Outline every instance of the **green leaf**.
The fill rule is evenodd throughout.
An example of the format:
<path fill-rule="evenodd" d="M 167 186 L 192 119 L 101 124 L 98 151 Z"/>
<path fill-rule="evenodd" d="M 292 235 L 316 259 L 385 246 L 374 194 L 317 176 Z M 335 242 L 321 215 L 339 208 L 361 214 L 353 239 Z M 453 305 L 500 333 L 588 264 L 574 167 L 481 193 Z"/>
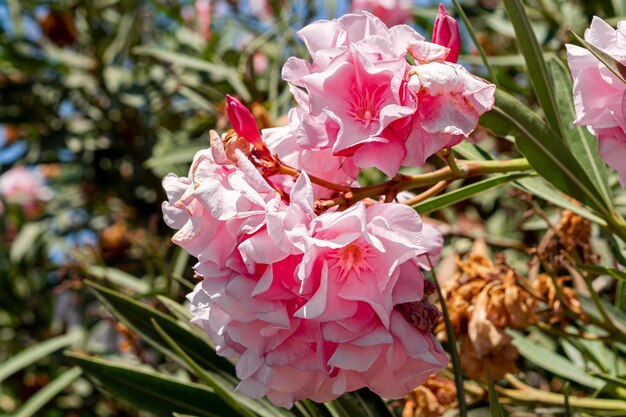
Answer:
<path fill-rule="evenodd" d="M 560 207 L 571 211 L 606 228 L 607 222 L 593 213 L 585 207 L 573 203 L 570 199 L 566 198 L 550 184 L 546 182 L 543 178 L 538 177 L 536 178 L 524 178 L 513 182 L 516 187 L 532 194 Z M 494 156 L 490 154 L 479 146 L 465 141 L 460 144 L 455 146 L 453 150 L 464 158 L 472 160 L 495 160 Z"/>
<path fill-rule="evenodd" d="M 491 80 L 494 84 L 498 85 L 497 75 L 492 66 L 491 59 L 487 56 L 481 43 L 478 39 L 475 31 L 473 27 L 462 6 L 458 0 L 452 0 L 453 4 L 456 10 L 464 24 L 471 38 L 476 49 L 479 53 L 482 63 L 486 68 L 488 73 Z"/>
<path fill-rule="evenodd" d="M 598 224 L 605 227 L 607 226 L 607 222 L 595 214 L 585 207 L 576 204 L 569 199 L 563 196 L 561 192 L 554 187 L 543 178 L 525 178 L 515 182 L 516 186 L 521 189 L 530 193 L 535 196 L 543 199 L 557 206 L 570 211 Z"/>
<path fill-rule="evenodd" d="M 211 388 L 235 413 L 243 417 L 255 417 L 255 414 L 237 402 L 236 398 L 209 373 L 204 370 L 161 328 L 155 320 L 152 320 L 153 325 L 157 331 L 167 342 L 178 356 L 182 358 L 191 368 L 195 374 Z"/>
<path fill-rule="evenodd" d="M 48 228 L 48 221 L 42 221 L 40 222 L 34 222 L 25 224 L 20 230 L 19 233 L 11 245 L 10 252 L 10 260 L 14 262 L 18 262 L 21 260 L 32 250 L 41 234 L 45 232 Z"/>
<path fill-rule="evenodd" d="M 4 362 L 0 366 L 0 383 L 8 377 L 16 372 L 61 349 L 76 343 L 82 339 L 83 335 L 83 331 L 74 331 L 69 333 L 46 340 L 24 350 Z"/>
<path fill-rule="evenodd" d="M 498 136 L 511 136 L 515 138 L 516 145 L 537 172 L 557 188 L 569 196 L 577 199 L 600 213 L 607 213 L 602 197 L 569 149 L 563 144 L 555 133 L 535 114 L 527 107 L 517 99 L 499 89 L 496 93 L 496 103 L 493 109 L 481 117 L 481 124 Z"/>
<path fill-rule="evenodd" d="M 618 280 L 625 281 L 626 283 L 626 271 L 623 271 L 601 266 L 595 265 L 576 265 L 576 268 L 598 275 L 608 275 Z"/>
<path fill-rule="evenodd" d="M 572 93 L 572 83 L 570 75 L 567 69 L 561 60 L 555 57 L 549 60 L 549 65 L 555 84 L 555 88 L 557 95 L 557 104 L 561 119 L 563 123 L 563 132 L 572 152 L 582 167 L 589 175 L 591 180 L 602 196 L 607 207 L 613 207 L 611 195 L 608 185 L 608 172 L 605 163 L 600 157 L 598 150 L 598 139 L 590 133 L 586 127 L 574 124 L 576 116 Z"/>
<path fill-rule="evenodd" d="M 203 417 L 231 416 L 232 411 L 212 390 L 202 385 L 187 381 L 183 381 L 167 375 L 127 365 L 73 352 L 68 352 L 65 354 L 81 367 L 85 372 L 99 383 L 100 388 L 110 393 L 114 398 L 124 400 L 134 405 L 139 409 L 147 411 L 161 417 L 170 417 L 173 412 L 187 413 Z"/>
<path fill-rule="evenodd" d="M 614 376 L 599 372 L 594 372 L 593 375 L 594 376 L 599 378 L 602 379 L 608 383 L 624 388 L 626 388 L 626 379 Z"/>
<path fill-rule="evenodd" d="M 194 57 L 158 48 L 141 46 L 143 47 L 136 47 L 132 50 L 135 54 L 151 56 L 155 58 L 163 60 L 182 67 L 208 73 L 213 77 L 215 81 L 219 81 L 224 80 L 229 82 L 238 95 L 245 101 L 251 101 L 252 97 L 243 82 L 239 73 L 228 66 L 211 63 Z"/>
<path fill-rule="evenodd" d="M 393 417 L 393 415 L 381 398 L 366 388 L 364 388 L 357 391 L 344 394 L 333 402 L 347 413 L 351 417 Z"/>
<path fill-rule="evenodd" d="M 235 392 L 229 392 L 228 394 L 234 397 L 238 403 L 262 417 L 292 417 L 294 414 L 287 410 L 275 406 L 265 399 L 256 400 L 239 394 Z M 184 350 L 182 355 L 179 350 L 180 346 L 170 338 L 169 343 L 176 351 L 179 356 L 192 368 L 197 375 L 211 386 L 215 384 L 221 385 L 223 390 L 231 391 L 235 388 L 235 383 L 216 377 L 200 368 L 198 369 L 197 364 Z M 187 315 L 191 314 L 179 304 L 172 300 L 162 296 L 156 297 L 171 311 L 177 316 L 182 315 L 188 321 Z M 177 345 L 178 349 L 173 347 L 173 344 Z M 219 394 L 217 388 L 215 392 Z M 195 331 L 197 329 L 191 328 Z"/>
<path fill-rule="evenodd" d="M 108 281 L 120 287 L 131 289 L 136 293 L 143 294 L 147 293 L 151 290 L 149 284 L 123 271 L 113 268 L 96 265 L 87 265 L 84 269 L 85 272 L 95 278 Z"/>
<path fill-rule="evenodd" d="M 526 336 L 519 332 L 509 330 L 507 331 L 513 338 L 513 344 L 518 350 L 522 356 L 539 367 L 568 380 L 576 382 L 584 386 L 595 388 L 600 388 L 605 384 L 602 380 L 591 376 L 566 358 L 540 345 L 528 340 Z"/>
<path fill-rule="evenodd" d="M 171 317 L 130 297 L 106 288 L 92 282 L 85 281 L 91 287 L 100 301 L 121 321 L 127 326 L 136 332 L 144 339 L 158 349 L 170 355 L 174 354 L 168 344 L 156 330 L 152 323 L 153 319 L 170 335 L 177 340 L 181 347 L 197 362 L 206 369 L 210 369 L 221 373 L 225 376 L 231 376 L 235 374 L 233 365 L 225 359 L 217 355 L 209 342 L 181 324 Z"/>
<path fill-rule="evenodd" d="M 543 56 L 543 52 L 535 36 L 521 0 L 504 0 L 503 3 L 513 25 L 520 50 L 525 59 L 526 65 L 528 70 L 527 73 L 536 95 L 550 127 L 553 131 L 559 133 L 563 132 L 561 121 L 558 113 L 556 97 L 552 80 Z M 561 139 L 555 135 L 557 140 Z"/>
<path fill-rule="evenodd" d="M 464 200 L 478 194 L 515 180 L 526 177 L 530 174 L 526 173 L 516 173 L 516 172 L 493 176 L 487 179 L 481 181 L 458 189 L 445 194 L 430 198 L 423 202 L 412 206 L 418 213 L 423 214 L 431 212 L 441 208 L 446 207 Z"/>
<path fill-rule="evenodd" d="M 589 43 L 582 38 L 574 32 L 570 30 L 570 32 L 581 45 L 588 50 L 614 74 L 619 79 L 626 84 L 626 66 L 611 56 L 600 49 Z"/>
<path fill-rule="evenodd" d="M 491 417 L 504 417 L 504 413 L 498 399 L 495 389 L 493 378 L 490 370 L 488 370 L 488 386 L 489 408 Z"/>
<path fill-rule="evenodd" d="M 431 264 L 431 272 L 434 278 L 438 299 L 445 325 L 445 330 L 448 343 L 448 348 L 447 350 L 451 357 L 455 379 L 456 393 L 458 403 L 459 415 L 461 417 L 467 417 L 467 406 L 465 400 L 465 394 L 461 364 L 458 350 L 458 346 L 445 300 L 438 280 L 434 269 Z M 430 264 L 430 258 L 427 258 L 429 262 Z"/>
<path fill-rule="evenodd" d="M 78 367 L 74 367 L 68 371 L 66 371 L 33 395 L 11 416 L 14 417 L 29 417 L 33 416 L 44 406 L 78 378 L 82 374 L 82 370 Z"/>
<path fill-rule="evenodd" d="M 211 145 L 207 144 L 191 144 L 178 147 L 173 150 L 168 150 L 167 154 L 151 156 L 143 165 L 147 168 L 152 168 L 164 166 L 169 166 L 179 164 L 190 164 L 192 161 L 195 154 L 199 151 L 207 148 Z"/>

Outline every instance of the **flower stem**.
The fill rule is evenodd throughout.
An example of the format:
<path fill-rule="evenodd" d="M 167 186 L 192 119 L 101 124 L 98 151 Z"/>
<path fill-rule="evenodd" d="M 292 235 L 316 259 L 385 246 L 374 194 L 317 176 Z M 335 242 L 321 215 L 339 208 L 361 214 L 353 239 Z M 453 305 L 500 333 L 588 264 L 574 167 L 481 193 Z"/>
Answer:
<path fill-rule="evenodd" d="M 525 158 L 519 158 L 518 159 L 491 161 L 458 161 L 458 172 L 449 166 L 427 173 L 413 176 L 399 175 L 390 180 L 373 186 L 350 188 L 350 191 L 332 200 L 327 200 L 322 202 L 322 207 L 327 208 L 339 205 L 339 206 L 350 205 L 358 201 L 368 198 L 376 197 L 387 193 L 389 189 L 393 189 L 397 192 L 408 190 L 420 187 L 432 186 L 443 181 L 451 181 L 464 178 L 478 176 L 495 173 L 502 173 L 531 170 L 532 168 Z"/>

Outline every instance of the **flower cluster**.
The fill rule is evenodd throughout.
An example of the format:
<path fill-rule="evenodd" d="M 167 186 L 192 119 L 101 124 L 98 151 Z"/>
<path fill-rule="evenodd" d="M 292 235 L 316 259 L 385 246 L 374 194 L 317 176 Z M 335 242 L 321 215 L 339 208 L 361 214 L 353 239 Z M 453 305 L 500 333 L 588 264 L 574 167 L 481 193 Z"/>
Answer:
<path fill-rule="evenodd" d="M 280 142 L 281 138 L 295 136 L 298 151 L 324 151 L 335 160 L 347 176 L 351 176 L 353 165 L 360 168 L 375 167 L 392 177 L 402 165 L 423 165 L 428 157 L 440 150 L 456 145 L 475 129 L 480 115 L 493 107 L 495 86 L 471 74 L 460 65 L 453 62 L 458 54 L 458 30 L 451 29 L 447 14 L 438 20 L 436 38 L 446 46 L 428 42 L 410 26 L 400 25 L 389 28 L 373 15 L 364 12 L 360 14 L 350 14 L 334 21 L 319 21 L 309 25 L 298 32 L 312 58 L 312 63 L 294 56 L 288 59 L 283 69 L 283 77 L 289 84 L 299 106 L 291 110 L 289 128 L 282 128 L 280 136 L 275 131 L 267 143 Z M 407 63 L 407 54 L 414 61 L 414 65 Z"/>
<path fill-rule="evenodd" d="M 266 396 L 275 404 L 286 407 L 305 397 L 322 402 L 365 386 L 384 397 L 399 399 L 447 363 L 447 357 L 431 333 L 440 313 L 426 298 L 435 290 L 421 274 L 440 255 L 443 239 L 436 229 L 423 223 L 417 213 L 407 205 L 366 199 L 330 208 L 320 202 L 351 190 L 361 167 L 376 167 L 393 176 L 402 164 L 423 164 L 428 156 L 465 138 L 475 127 L 479 116 L 493 105 L 493 86 L 449 60 L 452 48 L 424 41 L 410 26 L 388 27 L 370 13 L 347 15 L 338 20 L 316 22 L 298 32 L 312 54 L 313 63 L 290 57 L 282 72 L 299 106 L 289 112 L 289 126 L 259 131 L 252 114 L 235 98 L 227 96 L 226 109 L 233 130 L 221 136 L 211 131 L 211 148 L 197 153 L 187 177 L 167 176 L 163 182 L 169 199 L 162 205 L 166 224 L 178 230 L 172 240 L 199 260 L 193 269 L 202 280 L 189 296 L 195 323 L 203 328 L 215 342 L 218 354 L 237 360 L 238 391 L 255 398 Z M 453 47 L 459 43 L 445 10 L 439 23 L 441 42 Z M 407 63 L 407 50 L 417 64 Z"/>
<path fill-rule="evenodd" d="M 422 242 L 423 223 L 411 208 L 400 204 L 359 203 L 342 212 L 332 211 L 317 215 L 314 209 L 314 192 L 306 173 L 301 174 L 291 190 L 288 204 L 240 150 L 235 148 L 233 160 L 228 158 L 221 138 L 213 132 L 211 149 L 197 154 L 188 177 L 179 178 L 171 174 L 163 181 L 170 200 L 162 206 L 166 222 L 178 231 L 172 240 L 197 258 L 196 273 L 204 278 L 189 297 L 195 322 L 213 338 L 220 355 L 239 359 L 236 368 L 241 382 L 237 390 L 253 397 L 267 396 L 274 403 L 287 407 L 303 397 L 325 402 L 345 392 L 367 386 L 381 395 L 400 398 L 448 361 L 430 332 L 433 322 L 418 327 L 408 320 L 401 307 L 407 303 L 423 303 L 424 281 L 419 265 L 424 262 L 419 256 L 427 253 L 429 242 Z"/>
<path fill-rule="evenodd" d="M 568 43 L 567 48 L 568 62 L 574 81 L 573 93 L 577 119 L 576 124 L 585 125 L 599 139 L 599 153 L 606 163 L 619 173 L 621 186 L 626 187 L 626 165 L 623 161 L 626 157 L 626 85 L 588 50 Z M 610 55 L 622 64 L 626 64 L 626 21 L 621 21 L 616 30 L 598 17 L 594 17 L 591 25 L 584 35 L 585 40 Z"/>

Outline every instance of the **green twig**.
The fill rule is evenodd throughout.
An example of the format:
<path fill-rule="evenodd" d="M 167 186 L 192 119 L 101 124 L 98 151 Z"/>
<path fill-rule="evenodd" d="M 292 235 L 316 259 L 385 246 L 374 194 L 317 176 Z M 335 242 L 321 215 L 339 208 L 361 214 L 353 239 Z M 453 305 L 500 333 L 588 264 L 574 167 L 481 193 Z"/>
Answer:
<path fill-rule="evenodd" d="M 429 256 L 427 254 L 427 259 L 430 266 L 432 275 L 435 281 L 435 285 L 440 303 L 441 309 L 445 324 L 446 333 L 448 341 L 448 350 L 450 354 L 454 370 L 454 376 L 456 388 L 459 413 L 458 417 L 467 417 L 467 406 L 465 400 L 465 396 L 463 378 L 461 371 L 461 367 L 459 355 L 457 349 L 457 344 L 445 301 Z"/>
<path fill-rule="evenodd" d="M 453 0 L 453 3 L 457 12 L 463 21 L 474 44 L 479 53 L 483 63 L 487 70 L 489 75 L 490 81 L 497 86 L 499 86 L 496 73 L 491 65 L 485 52 L 476 35 L 472 25 L 458 0 Z"/>

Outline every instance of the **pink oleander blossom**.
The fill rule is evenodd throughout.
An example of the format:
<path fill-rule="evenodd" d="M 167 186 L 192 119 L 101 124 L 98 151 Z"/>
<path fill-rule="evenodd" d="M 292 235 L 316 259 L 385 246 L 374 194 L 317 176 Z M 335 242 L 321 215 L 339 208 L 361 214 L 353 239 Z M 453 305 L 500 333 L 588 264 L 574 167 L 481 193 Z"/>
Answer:
<path fill-rule="evenodd" d="M 400 398 L 446 364 L 447 357 L 431 333 L 433 314 L 408 318 L 406 305 L 432 306 L 425 301 L 425 281 L 420 271 L 420 257 L 428 251 L 436 252 L 439 242 L 424 238 L 421 221 L 415 211 L 404 205 L 379 203 L 368 206 L 360 203 L 342 212 L 332 211 L 316 215 L 314 190 L 306 173 L 301 174 L 291 188 L 289 198 L 281 199 L 241 152 L 235 152 L 235 162 L 227 158 L 219 137 L 212 133 L 212 149 L 197 153 L 187 178 L 170 175 L 163 181 L 169 198 L 162 206 L 167 224 L 178 230 L 173 240 L 199 259 L 193 270 L 204 279 L 189 296 L 194 323 L 202 327 L 215 343 L 218 354 L 228 358 L 237 358 L 238 391 L 254 398 L 265 396 L 276 405 L 290 408 L 295 401 L 307 398 L 322 402 L 331 400 L 346 392 L 366 387 L 387 398 Z"/>
<path fill-rule="evenodd" d="M 579 125 L 585 125 L 592 133 L 598 137 L 600 155 L 609 166 L 618 172 L 622 186 L 626 187 L 626 124 L 626 85 L 614 75 L 611 71 L 586 49 L 573 45 L 567 44 L 567 50 L 569 67 L 574 81 L 573 86 L 574 103 L 577 117 L 575 123 Z M 621 63 L 626 65 L 626 21 L 620 21 L 616 30 L 598 17 L 594 17 L 590 27 L 585 33 L 585 40 L 607 53 Z"/>
<path fill-rule="evenodd" d="M 411 8 L 413 4 L 413 0 L 352 0 L 352 4 L 351 9 L 353 12 L 366 11 L 370 12 L 379 18 L 389 27 L 405 23 L 411 20 L 412 16 Z"/>
<path fill-rule="evenodd" d="M 46 179 L 42 172 L 37 168 L 31 169 L 21 166 L 17 166 L 0 175 L 0 194 L 6 202 L 11 205 L 17 205 L 21 207 L 28 216 L 35 216 L 39 210 L 41 203 L 49 200 L 53 197 L 54 193 L 46 184 Z"/>
<path fill-rule="evenodd" d="M 204 271 L 203 275 L 212 274 L 222 274 L 224 269 L 238 263 L 241 269 L 242 258 L 233 256 L 236 246 L 244 237 L 254 235 L 264 226 L 266 213 L 280 209 L 282 203 L 279 193 L 270 186 L 247 158 L 239 150 L 235 150 L 236 161 L 232 161 L 227 158 L 221 139 L 212 131 L 212 146 L 210 150 L 198 152 L 195 157 L 188 176 L 180 178 L 171 173 L 164 179 L 163 184 L 168 196 L 168 201 L 163 203 L 164 219 L 169 226 L 179 230 L 173 237 L 174 242 L 199 259 Z"/>
<path fill-rule="evenodd" d="M 299 128 L 293 129 L 298 146 L 314 151 L 331 149 L 334 156 L 350 158 L 356 167 L 376 167 L 389 176 L 395 175 L 401 165 L 423 165 L 426 159 L 439 150 L 453 146 L 468 136 L 477 125 L 478 117 L 493 106 L 495 86 L 471 74 L 461 66 L 447 61 L 451 59 L 451 48 L 428 42 L 409 26 L 399 25 L 390 29 L 374 16 L 366 12 L 360 14 L 350 14 L 336 20 L 314 22 L 298 32 L 311 54 L 312 62 L 290 57 L 283 69 L 283 75 L 302 110 Z M 407 61 L 407 50 L 417 62 L 413 67 Z"/>

